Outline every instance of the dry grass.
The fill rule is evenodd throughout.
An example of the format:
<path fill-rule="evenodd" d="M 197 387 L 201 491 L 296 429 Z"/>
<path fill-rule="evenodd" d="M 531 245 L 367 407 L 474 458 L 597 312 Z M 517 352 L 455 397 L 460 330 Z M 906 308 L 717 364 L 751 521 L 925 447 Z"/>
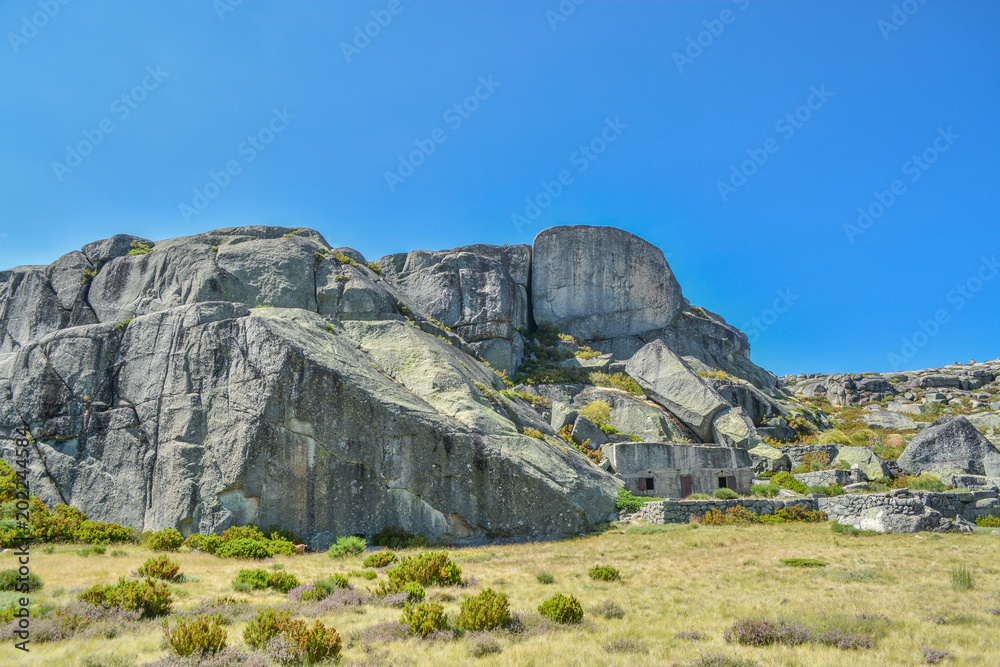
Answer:
<path fill-rule="evenodd" d="M 602 665 L 641 661 L 645 664 L 684 665 L 701 654 L 718 654 L 755 661 L 761 665 L 914 665 L 922 661 L 922 646 L 950 651 L 949 665 L 995 664 L 1000 652 L 1000 617 L 988 612 L 1000 606 L 1000 563 L 996 560 L 1000 538 L 990 532 L 967 535 L 890 535 L 856 538 L 833 535 L 828 524 L 719 527 L 670 526 L 659 532 L 644 534 L 614 530 L 601 535 L 557 542 L 462 549 L 452 551 L 465 576 L 509 595 L 512 610 L 531 624 L 539 603 L 558 592 L 575 595 L 587 611 L 582 625 L 516 638 L 502 632 L 496 637 L 503 651 L 477 659 L 469 656 L 472 640 L 423 642 L 413 639 L 377 648 L 390 653 L 385 664 L 435 665 L 475 663 L 486 665 Z M 849 625 L 864 614 L 883 614 L 889 619 L 875 650 L 849 651 L 815 645 L 751 648 L 728 645 L 722 635 L 737 620 L 760 616 L 815 625 Z M 37 604 L 66 604 L 85 586 L 111 582 L 137 568 L 151 552 L 130 544 L 128 557 L 77 556 L 78 547 L 59 547 L 51 555 L 34 548 L 31 563 L 46 585 L 33 600 Z M 158 622 L 142 633 L 98 640 L 78 640 L 32 645 L 31 654 L 21 654 L 8 644 L 0 648 L 0 664 L 37 665 L 97 665 L 101 656 L 119 656 L 136 665 L 166 654 Z M 181 553 L 173 557 L 192 581 L 171 587 L 181 595 L 176 605 L 183 609 L 227 594 L 262 605 L 284 603 L 285 597 L 272 591 L 241 594 L 232 592 L 230 581 L 240 568 L 259 566 L 203 554 Z M 399 620 L 400 610 L 366 605 L 361 612 L 343 611 L 321 619 L 337 628 L 345 641 L 345 659 L 365 659 L 363 648 L 348 641 L 349 634 L 372 625 Z M 276 559 L 304 582 L 361 567 L 362 556 L 332 561 L 324 553 Z M 453 624 L 463 596 L 476 590 L 430 588 L 428 598 L 442 603 Z M 966 564 L 976 575 L 976 588 L 964 592 L 951 589 L 951 567 Z M 597 562 L 621 569 L 622 582 L 591 581 L 586 572 Z M 783 558 L 821 558 L 829 567 L 807 570 L 782 566 Z M 609 600 L 624 608 L 624 619 L 606 618 L 591 612 Z M 649 654 L 609 653 L 608 646 L 645 646 Z M 228 626 L 230 645 L 242 646 L 242 624 Z M 535 575 L 545 570 L 555 576 L 555 584 L 540 584 Z M 13 554 L 0 554 L 0 569 L 13 566 Z M 378 583 L 369 582 L 353 577 L 351 583 L 360 590 Z"/>

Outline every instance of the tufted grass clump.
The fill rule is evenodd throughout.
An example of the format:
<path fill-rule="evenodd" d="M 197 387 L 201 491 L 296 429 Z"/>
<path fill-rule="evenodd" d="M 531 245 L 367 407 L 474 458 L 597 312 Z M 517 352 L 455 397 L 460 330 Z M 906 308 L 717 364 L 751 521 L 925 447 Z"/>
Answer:
<path fill-rule="evenodd" d="M 165 555 L 147 559 L 141 567 L 137 570 L 137 574 L 142 577 L 152 579 L 157 579 L 169 582 L 177 582 L 183 580 L 183 575 L 180 571 L 180 566 Z"/>
<path fill-rule="evenodd" d="M 873 536 L 881 534 L 876 531 L 859 529 L 849 524 L 842 524 L 836 521 L 831 523 L 831 528 L 834 533 L 853 537 L 868 536 Z"/>
<path fill-rule="evenodd" d="M 611 407 L 606 401 L 600 400 L 594 400 L 579 410 L 579 415 L 599 426 L 607 423 L 611 416 Z"/>
<path fill-rule="evenodd" d="M 434 632 L 448 630 L 448 621 L 443 607 L 439 604 L 431 602 L 422 602 L 420 603 L 408 603 L 404 608 L 400 623 L 409 627 L 412 634 L 424 637 Z"/>
<path fill-rule="evenodd" d="M 751 495 L 769 498 L 777 496 L 780 492 L 781 488 L 779 485 L 772 483 L 766 484 L 754 484 L 751 488 Z"/>
<path fill-rule="evenodd" d="M 327 553 L 329 557 L 334 559 L 363 553 L 367 545 L 364 538 L 353 536 L 339 537 L 333 545 L 328 549 Z"/>
<path fill-rule="evenodd" d="M 200 615 L 192 619 L 179 619 L 174 627 L 170 628 L 167 620 L 163 620 L 162 629 L 173 654 L 180 657 L 214 655 L 227 647 L 227 634 L 220 614 L 206 616 Z"/>
<path fill-rule="evenodd" d="M 975 522 L 977 526 L 991 528 L 1000 528 L 1000 517 L 994 516 L 980 516 L 976 518 Z"/>
<path fill-rule="evenodd" d="M 490 588 L 486 588 L 479 595 L 467 598 L 462 602 L 459 615 L 456 623 L 458 628 L 472 632 L 490 631 L 504 627 L 510 623 L 511 617 L 508 598 L 504 593 L 494 591 Z"/>
<path fill-rule="evenodd" d="M 142 618 L 151 618 L 169 613 L 172 602 L 172 596 L 165 584 L 151 579 L 137 580 L 129 580 L 121 579 L 117 584 L 93 586 L 79 595 L 79 601 L 101 607 L 121 609 L 131 611 L 139 611 Z"/>
<path fill-rule="evenodd" d="M 547 585 L 555 583 L 555 576 L 545 570 L 536 574 L 536 579 L 540 584 Z"/>
<path fill-rule="evenodd" d="M 784 559 L 781 561 L 785 566 L 792 567 L 796 567 L 811 568 L 824 567 L 828 565 L 828 563 L 824 561 L 816 559 L 795 557 L 797 558 L 792 558 Z"/>
<path fill-rule="evenodd" d="M 591 372 L 589 376 L 590 381 L 594 386 L 615 388 L 626 392 L 632 395 L 637 396 L 643 395 L 643 391 L 633 378 L 624 373 L 620 373 L 608 374 L 600 372 Z"/>
<path fill-rule="evenodd" d="M 576 624 L 582 622 L 584 613 L 582 607 L 577 599 L 573 596 L 566 596 L 562 594 L 558 594 L 553 597 L 543 602 L 538 608 L 539 614 L 556 622 L 562 624 Z"/>
<path fill-rule="evenodd" d="M 621 606 L 611 601 L 605 601 L 593 609 L 593 614 L 609 619 L 620 619 L 624 617 L 625 613 Z"/>
<path fill-rule="evenodd" d="M 649 647 L 645 642 L 639 639 L 629 638 L 631 639 L 620 639 L 606 643 L 603 647 L 604 651 L 610 653 L 618 653 L 645 654 L 649 653 Z"/>
<path fill-rule="evenodd" d="M 974 586 L 974 578 L 971 568 L 964 564 L 960 564 L 951 568 L 950 576 L 952 589 L 958 592 L 971 590 Z"/>
<path fill-rule="evenodd" d="M 540 430 L 530 427 L 524 427 L 521 431 L 522 434 L 533 438 L 541 440 L 545 440 L 545 436 Z"/>
<path fill-rule="evenodd" d="M 782 471 L 771 477 L 771 483 L 780 485 L 782 487 L 796 492 L 805 495 L 807 487 L 803 483 L 796 479 L 789 473 Z"/>
<path fill-rule="evenodd" d="M 592 580 L 599 581 L 619 581 L 621 578 L 619 569 L 609 566 L 595 565 L 588 571 L 588 575 Z"/>
<path fill-rule="evenodd" d="M 184 541 L 180 532 L 175 529 L 170 528 L 154 532 L 148 538 L 147 544 L 153 551 L 177 551 Z"/>

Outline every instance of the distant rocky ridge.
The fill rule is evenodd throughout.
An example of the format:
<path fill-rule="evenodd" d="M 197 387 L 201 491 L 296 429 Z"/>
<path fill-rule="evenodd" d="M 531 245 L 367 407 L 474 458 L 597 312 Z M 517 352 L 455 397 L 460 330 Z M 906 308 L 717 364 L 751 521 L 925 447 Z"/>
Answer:
<path fill-rule="evenodd" d="M 750 362 L 748 338 L 719 316 L 688 303 L 659 249 L 615 227 L 574 227 L 545 229 L 530 247 L 475 245 L 435 252 L 415 250 L 370 262 L 354 249 L 332 247 L 316 230 L 243 226 L 157 242 L 124 234 L 92 243 L 45 266 L 24 266 L 0 272 L 0 437 L 26 427 L 36 441 L 30 476 L 34 492 L 48 503 L 72 503 L 94 518 L 151 530 L 174 526 L 186 534 L 248 523 L 280 523 L 322 548 L 338 535 L 369 535 L 391 525 L 449 543 L 576 534 L 613 516 L 620 481 L 606 459 L 594 462 L 579 452 L 622 441 L 710 443 L 749 451 L 757 471 L 786 469 L 791 459 L 773 444 L 792 437 L 807 423 L 817 430 L 832 426 L 826 414 L 806 400 L 821 394 L 847 402 L 906 395 L 901 384 L 926 381 L 919 373 L 905 379 L 838 376 L 779 378 Z M 949 394 L 986 404 L 996 366 L 965 370 Z M 580 414 L 597 401 L 611 408 L 605 424 L 597 424 Z M 542 383 L 525 368 L 566 375 Z M 560 339 L 541 342 L 554 329 Z"/>

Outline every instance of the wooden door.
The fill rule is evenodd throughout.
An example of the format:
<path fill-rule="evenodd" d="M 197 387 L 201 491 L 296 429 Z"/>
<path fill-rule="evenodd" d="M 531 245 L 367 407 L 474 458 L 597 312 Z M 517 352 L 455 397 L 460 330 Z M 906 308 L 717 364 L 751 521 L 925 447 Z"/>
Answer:
<path fill-rule="evenodd" d="M 688 476 L 683 476 L 680 478 L 681 488 L 681 497 L 685 498 L 692 494 L 693 489 L 692 482 L 692 477 Z"/>

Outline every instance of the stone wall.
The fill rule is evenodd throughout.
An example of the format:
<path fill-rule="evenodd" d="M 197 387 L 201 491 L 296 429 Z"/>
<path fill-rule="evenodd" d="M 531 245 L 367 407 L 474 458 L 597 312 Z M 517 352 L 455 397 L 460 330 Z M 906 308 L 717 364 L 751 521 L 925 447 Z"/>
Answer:
<path fill-rule="evenodd" d="M 807 486 L 824 486 L 835 483 L 845 485 L 863 481 L 859 473 L 856 479 L 852 479 L 851 471 L 839 469 L 831 469 L 813 472 L 795 474 L 793 477 Z"/>
<path fill-rule="evenodd" d="M 908 533 L 929 530 L 938 531 L 970 529 L 976 518 L 983 515 L 1000 516 L 1000 501 L 996 490 L 956 493 L 910 492 L 906 489 L 898 489 L 889 493 L 852 495 L 818 499 L 819 508 L 828 514 L 828 518 L 863 529 L 885 532 Z"/>
<path fill-rule="evenodd" d="M 749 511 L 759 515 L 772 514 L 779 509 L 800 505 L 811 511 L 820 509 L 817 498 L 784 499 L 741 498 L 732 500 L 666 500 L 646 503 L 639 513 L 639 518 L 652 524 L 687 523 L 692 515 L 702 516 L 711 509 L 725 511 L 732 507 L 741 506 Z"/>

